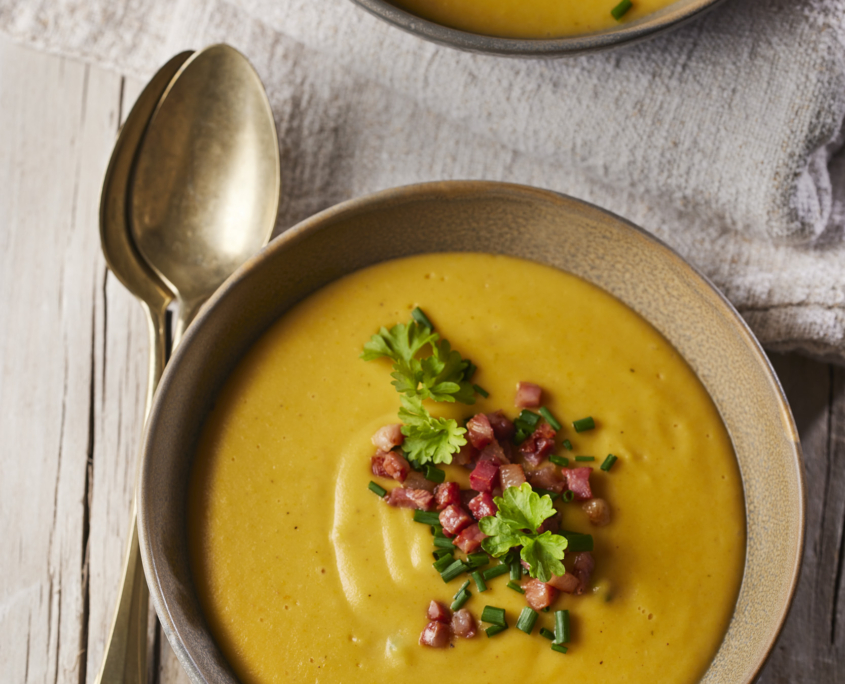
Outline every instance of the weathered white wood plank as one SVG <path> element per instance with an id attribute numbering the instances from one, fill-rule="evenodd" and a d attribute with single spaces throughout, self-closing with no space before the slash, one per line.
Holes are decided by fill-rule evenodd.
<path id="1" fill-rule="evenodd" d="M 773 363 L 789 399 L 801 438 L 805 461 L 807 504 L 806 537 L 801 578 L 788 620 L 760 679 L 760 683 L 832 683 L 845 681 L 845 596 L 842 573 L 843 543 L 843 523 L 845 519 L 845 371 L 796 356 L 772 355 Z"/>
<path id="2" fill-rule="evenodd" d="M 111 144 L 101 133 L 116 126 L 118 78 L 78 63 L 39 54 L 0 40 L 0 298 L 0 361 L 0 444 L 0 535 L 7 553 L 0 554 L 0 667 L 3 682 L 78 682 L 84 673 L 88 603 L 85 551 L 88 534 L 88 467 L 93 441 L 93 374 L 94 300 L 104 272 L 97 231 L 98 181 L 90 170 L 104 168 Z"/>

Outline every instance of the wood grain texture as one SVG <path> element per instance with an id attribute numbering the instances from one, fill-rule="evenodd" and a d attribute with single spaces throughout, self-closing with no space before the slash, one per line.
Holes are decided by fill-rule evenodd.
<path id="1" fill-rule="evenodd" d="M 0 39 L 0 444 L 0 536 L 6 553 L 0 554 L 0 682 L 92 683 L 100 663 L 117 591 L 141 432 L 147 357 L 145 324 L 139 305 L 107 270 L 99 250 L 97 214 L 100 186 L 121 117 L 127 113 L 142 85 L 106 71 L 40 54 Z M 773 362 L 791 402 L 804 448 L 808 490 L 807 534 L 803 572 L 792 611 L 760 682 L 835 684 L 845 679 L 845 370 L 799 357 L 774 355 Z M 166 641 L 150 622 L 150 684 L 184 684 L 188 681 Z"/>
<path id="2" fill-rule="evenodd" d="M 0 555 L 0 671 L 5 682 L 78 682 L 85 674 L 86 629 L 89 610 L 86 552 L 89 535 L 89 477 L 95 429 L 93 409 L 94 373 L 95 300 L 105 271 L 97 231 L 99 176 L 110 153 L 110 142 L 103 131 L 115 129 L 119 78 L 74 62 L 38 54 L 0 43 L 0 146 L 3 226 L 0 250 L 0 299 L 2 378 L 0 382 L 0 443 L 4 444 L 0 485 L 0 534 L 7 552 Z"/>

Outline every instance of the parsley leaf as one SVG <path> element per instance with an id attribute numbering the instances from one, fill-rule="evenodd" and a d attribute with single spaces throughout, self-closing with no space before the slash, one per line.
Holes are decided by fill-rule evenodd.
<path id="1" fill-rule="evenodd" d="M 402 396 L 399 417 L 403 424 L 401 431 L 406 438 L 403 445 L 408 459 L 423 463 L 451 463 L 452 457 L 466 442 L 462 435 L 467 431 L 459 427 L 455 419 L 434 418 L 429 414 L 418 397 Z"/>
<path id="2" fill-rule="evenodd" d="M 534 492 L 530 484 L 526 482 L 519 487 L 508 487 L 504 492 L 502 498 L 495 498 L 499 510 L 497 517 L 514 528 L 535 532 L 546 519 L 554 515 L 556 511 L 549 496 L 541 496 Z"/>
<path id="3" fill-rule="evenodd" d="M 502 497 L 493 498 L 499 509 L 496 515 L 483 518 L 479 523 L 479 529 L 489 537 L 482 541 L 482 548 L 495 557 L 503 556 L 516 546 L 523 546 L 519 556 L 529 565 L 529 576 L 547 583 L 553 575 L 564 575 L 565 569 L 561 562 L 568 544 L 567 538 L 547 531 L 539 535 L 537 531 L 542 522 L 556 513 L 549 495 L 539 496 L 527 482 L 519 487 L 510 487 L 505 490 Z"/>
<path id="4" fill-rule="evenodd" d="M 451 458 L 466 442 L 462 435 L 467 431 L 451 419 L 432 417 L 423 405 L 423 401 L 475 403 L 475 390 L 466 377 L 471 364 L 429 327 L 412 319 L 408 324 L 397 324 L 389 330 L 384 327 L 365 344 L 361 358 L 366 361 L 387 357 L 393 361 L 392 383 L 400 394 L 402 406 L 398 414 L 403 423 L 402 432 L 406 437 L 404 448 L 409 458 L 420 463 L 451 463 Z M 430 355 L 422 358 L 416 357 L 428 345 L 431 351 Z"/>
<path id="5" fill-rule="evenodd" d="M 565 575 L 565 568 L 561 562 L 568 544 L 566 537 L 547 531 L 531 539 L 524 536 L 521 539 L 523 546 L 520 556 L 530 567 L 529 572 L 531 576 L 543 582 L 551 581 L 552 575 Z"/>

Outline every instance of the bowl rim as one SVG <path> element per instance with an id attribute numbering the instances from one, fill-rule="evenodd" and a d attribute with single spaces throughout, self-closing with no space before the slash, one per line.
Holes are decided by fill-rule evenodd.
<path id="1" fill-rule="evenodd" d="M 426 182 L 393 187 L 342 202 L 327 208 L 300 222 L 275 238 L 227 279 L 202 308 L 194 323 L 187 329 L 179 347 L 165 369 L 145 428 L 141 461 L 137 481 L 137 529 L 142 561 L 153 604 L 166 635 L 178 659 L 193 682 L 208 682 L 180 636 L 160 583 L 148 528 L 146 493 L 151 436 L 158 424 L 164 420 L 161 397 L 173 389 L 180 360 L 188 354 L 194 340 L 200 337 L 204 321 L 213 315 L 219 301 L 223 299 L 263 261 L 268 253 L 283 250 L 317 232 L 334 218 L 358 213 L 374 205 L 426 197 L 436 193 L 456 197 L 479 192 L 498 192 L 573 204 L 604 214 L 631 229 L 664 252 L 667 257 L 679 263 L 706 285 L 706 289 L 726 308 L 753 357 L 768 378 L 786 429 L 791 439 L 798 495 L 796 554 L 789 573 L 790 583 L 784 594 L 786 607 L 770 635 L 765 651 L 743 684 L 752 684 L 764 668 L 791 611 L 802 569 L 806 535 L 806 488 L 804 459 L 796 425 L 780 381 L 760 343 L 738 311 L 708 277 L 664 241 L 628 220 L 595 204 L 556 191 L 525 185 L 495 181 L 471 180 L 451 180 Z"/>
<path id="2" fill-rule="evenodd" d="M 725 0 L 678 0 L 666 7 L 630 23 L 625 23 L 593 33 L 543 39 L 510 38 L 481 34 L 453 28 L 421 17 L 384 0 L 351 0 L 371 14 L 404 31 L 440 45 L 475 53 L 527 58 L 555 58 L 579 55 L 631 45 L 677 27 L 697 17 L 719 5 Z"/>

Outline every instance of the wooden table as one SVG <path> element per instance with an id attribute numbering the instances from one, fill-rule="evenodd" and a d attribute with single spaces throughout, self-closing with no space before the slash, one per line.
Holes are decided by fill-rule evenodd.
<path id="1" fill-rule="evenodd" d="M 140 439 L 147 358 L 145 325 L 140 307 L 107 270 L 99 247 L 98 212 L 100 186 L 119 124 L 142 85 L 102 69 L 38 53 L 0 40 L 0 439 L 0 541 L 0 682 L 91 683 L 97 672 L 117 590 Z M 760 681 L 826 684 L 845 681 L 845 370 L 792 355 L 771 357 L 792 405 L 803 443 L 806 462 L 808 511 L 803 573 L 792 611 Z M 188 681 L 151 619 L 151 682 L 170 683 Z"/>

